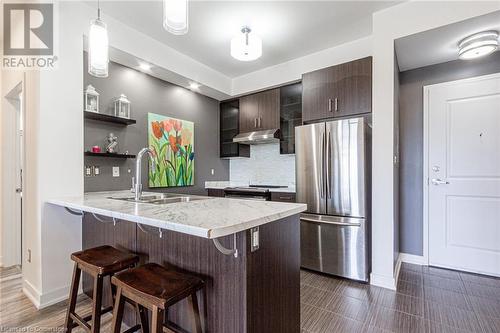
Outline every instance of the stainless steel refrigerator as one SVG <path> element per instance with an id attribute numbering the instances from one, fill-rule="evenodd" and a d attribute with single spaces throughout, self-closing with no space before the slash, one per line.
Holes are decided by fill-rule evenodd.
<path id="1" fill-rule="evenodd" d="M 296 180 L 297 202 L 306 203 L 308 207 L 307 212 L 301 215 L 301 265 L 305 268 L 361 281 L 368 281 L 370 268 L 370 211 L 371 179 L 370 175 L 371 165 L 371 129 L 366 118 L 353 118 L 312 124 L 296 127 Z"/>

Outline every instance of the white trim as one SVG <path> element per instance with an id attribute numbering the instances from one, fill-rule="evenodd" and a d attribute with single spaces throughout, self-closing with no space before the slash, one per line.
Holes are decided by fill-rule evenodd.
<path id="1" fill-rule="evenodd" d="M 431 88 L 451 86 L 464 83 L 477 82 L 494 78 L 500 78 L 500 72 L 497 73 L 455 80 L 434 84 L 423 86 L 423 142 L 424 142 L 423 151 L 423 205 L 423 264 L 428 266 L 430 262 L 429 245 L 429 221 L 428 192 L 429 188 L 428 183 L 429 173 L 428 175 L 429 165 L 429 160 L 428 156 L 429 152 L 429 123 L 430 119 L 429 115 L 430 111 L 430 96 Z"/>
<path id="2" fill-rule="evenodd" d="M 0 255 L 0 268 L 4 267 L 3 266 L 3 256 Z"/>
<path id="3" fill-rule="evenodd" d="M 371 273 L 370 276 L 370 284 L 376 286 L 388 289 L 395 290 L 396 290 L 396 284 L 394 276 L 387 276 Z"/>
<path id="4" fill-rule="evenodd" d="M 427 265 L 427 261 L 425 260 L 424 256 L 415 255 L 406 253 L 400 253 L 399 256 L 401 262 L 413 264 L 418 265 Z"/>
<path id="5" fill-rule="evenodd" d="M 69 298 L 69 295 L 70 285 L 66 285 L 66 286 L 58 288 L 46 293 L 40 295 L 40 303 L 38 309 L 42 309 L 49 306 L 57 303 L 67 299 Z"/>
<path id="6" fill-rule="evenodd" d="M 40 294 L 38 290 L 28 281 L 24 279 L 23 280 L 23 286 L 22 290 L 24 294 L 35 306 L 38 310 L 40 307 Z"/>

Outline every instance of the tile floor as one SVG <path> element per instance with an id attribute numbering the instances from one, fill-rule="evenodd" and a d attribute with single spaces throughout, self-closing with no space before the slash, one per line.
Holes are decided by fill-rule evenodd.
<path id="1" fill-rule="evenodd" d="M 500 279 L 430 267 L 407 264 L 403 264 L 398 281 L 397 292 L 305 271 L 301 271 L 301 328 L 303 333 L 344 332 L 426 332 L 432 333 L 465 332 L 482 332 L 489 333 L 500 332 Z"/>

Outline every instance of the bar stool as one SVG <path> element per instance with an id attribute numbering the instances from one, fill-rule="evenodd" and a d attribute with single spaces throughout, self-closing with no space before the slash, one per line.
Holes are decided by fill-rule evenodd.
<path id="1" fill-rule="evenodd" d="M 65 324 L 66 332 L 71 333 L 72 329 L 78 325 L 88 332 L 95 333 L 99 333 L 101 316 L 102 315 L 113 310 L 113 305 L 101 310 L 102 304 L 103 278 L 107 276 L 111 276 L 125 269 L 134 267 L 139 262 L 139 256 L 121 251 L 111 246 L 100 246 L 97 247 L 73 253 L 70 258 L 75 262 L 70 293 L 69 304 L 66 316 Z M 94 282 L 92 306 L 92 314 L 83 318 L 76 314 L 75 310 L 78 293 L 81 271 L 88 273 L 94 278 Z M 115 299 L 115 288 L 111 284 L 111 289 L 113 300 Z M 87 322 L 92 318 L 92 326 Z"/>
<path id="2" fill-rule="evenodd" d="M 149 263 L 139 267 L 114 275 L 111 280 L 113 284 L 117 287 L 117 291 L 113 314 L 112 333 L 119 333 L 123 316 L 124 306 L 125 300 L 137 303 L 138 307 L 143 310 L 148 309 L 152 311 L 152 324 L 151 333 L 162 333 L 164 327 L 174 332 L 185 333 L 186 331 L 174 323 L 169 321 L 167 313 L 169 307 L 181 300 L 187 298 L 191 308 L 191 317 L 193 325 L 193 332 L 202 333 L 201 323 L 197 299 L 196 292 L 204 287 L 204 281 L 197 277 L 169 269 L 154 263 Z M 147 316 L 145 314 L 145 318 L 141 318 L 143 333 L 148 332 Z"/>

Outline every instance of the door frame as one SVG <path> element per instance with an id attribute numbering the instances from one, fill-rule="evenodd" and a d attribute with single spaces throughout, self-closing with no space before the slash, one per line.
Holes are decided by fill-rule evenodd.
<path id="1" fill-rule="evenodd" d="M 497 73 L 478 76 L 428 85 L 423 86 L 423 165 L 423 180 L 422 184 L 423 188 L 423 264 L 428 265 L 430 261 L 429 244 L 429 187 L 429 138 L 430 116 L 430 92 L 435 87 L 451 86 L 469 82 L 479 82 L 485 80 L 494 79 L 496 78 L 500 79 L 500 72 Z"/>

